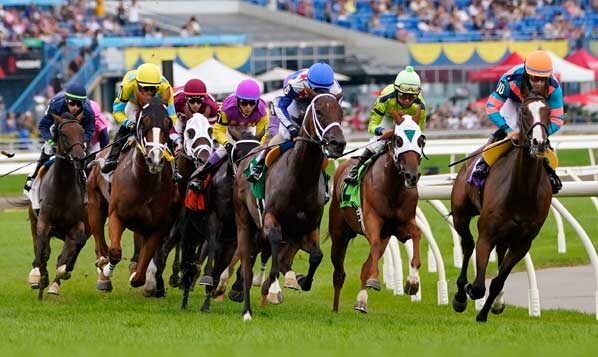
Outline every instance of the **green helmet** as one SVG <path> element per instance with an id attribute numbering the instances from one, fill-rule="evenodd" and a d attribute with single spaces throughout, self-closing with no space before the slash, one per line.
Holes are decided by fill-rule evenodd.
<path id="1" fill-rule="evenodd" d="M 406 66 L 397 76 L 394 83 L 394 87 L 397 91 L 401 93 L 412 94 L 416 95 L 420 93 L 421 89 L 421 81 L 419 75 L 417 74 L 412 66 Z"/>

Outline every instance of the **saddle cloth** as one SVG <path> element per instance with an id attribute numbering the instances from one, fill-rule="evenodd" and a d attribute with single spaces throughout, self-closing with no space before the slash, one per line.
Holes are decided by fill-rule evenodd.
<path id="1" fill-rule="evenodd" d="M 483 149 L 486 150 L 482 154 L 483 159 L 490 167 L 504 154 L 510 150 L 514 146 L 511 140 L 507 138 L 498 141 L 487 146 Z M 558 158 L 554 152 L 550 148 L 546 150 L 546 159 L 550 167 L 555 171 L 558 166 Z"/>

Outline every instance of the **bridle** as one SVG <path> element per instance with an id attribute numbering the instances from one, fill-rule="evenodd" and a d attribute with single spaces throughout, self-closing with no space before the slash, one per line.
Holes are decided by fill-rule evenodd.
<path id="1" fill-rule="evenodd" d="M 333 122 L 324 127 L 322 125 L 316 113 L 315 104 L 318 99 L 327 96 L 333 97 L 336 102 L 336 96 L 329 93 L 321 93 L 314 97 L 306 109 L 302 125 L 302 129 L 308 137 L 297 137 L 296 140 L 303 141 L 317 145 L 321 147 L 324 154 L 328 157 L 326 147 L 329 143 L 325 136 L 328 131 L 335 127 L 337 127 L 342 130 L 340 122 Z M 315 132 L 315 137 L 307 130 L 306 124 L 311 119 Z M 309 117 L 308 113 L 311 113 L 311 117 Z"/>
<path id="2" fill-rule="evenodd" d="M 146 104 L 140 112 L 137 120 L 136 131 L 136 135 L 138 142 L 137 147 L 138 149 L 146 159 L 153 153 L 157 151 L 159 156 L 163 156 L 165 158 L 169 161 L 174 160 L 174 155 L 170 151 L 166 143 L 161 143 L 159 137 L 160 139 L 160 132 L 164 129 L 158 126 L 154 126 L 151 128 L 153 135 L 153 141 L 149 143 L 146 139 L 144 134 L 147 129 L 143 128 L 142 120 L 145 116 L 143 114 L 143 109 L 147 108 L 150 104 Z M 166 130 L 164 135 L 168 135 L 168 130 Z"/>
<path id="3" fill-rule="evenodd" d="M 70 154 L 74 147 L 79 146 L 85 151 L 85 147 L 84 143 L 80 141 L 76 141 L 71 143 L 62 153 L 56 152 L 55 156 L 58 158 L 64 159 L 70 162 L 78 162 L 83 160 L 77 159 Z M 57 133 L 60 143 L 69 143 L 70 141 L 68 137 L 62 131 L 63 127 L 68 124 L 75 124 L 80 125 L 79 121 L 77 120 L 64 119 L 60 123 L 57 128 Z"/>

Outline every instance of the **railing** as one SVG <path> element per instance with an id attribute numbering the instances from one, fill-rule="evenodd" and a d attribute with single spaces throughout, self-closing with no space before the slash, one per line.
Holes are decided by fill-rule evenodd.
<path id="1" fill-rule="evenodd" d="M 83 85 L 89 90 L 88 85 L 100 74 L 102 70 L 101 61 L 101 49 L 97 48 L 86 60 L 84 64 L 73 77 L 71 77 L 67 83 L 67 86 L 72 83 L 78 83 Z"/>

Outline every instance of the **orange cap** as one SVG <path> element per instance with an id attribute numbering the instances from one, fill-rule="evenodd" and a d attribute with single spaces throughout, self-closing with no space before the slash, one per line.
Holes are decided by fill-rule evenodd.
<path id="1" fill-rule="evenodd" d="M 537 50 L 528 54 L 525 59 L 525 71 L 530 75 L 541 77 L 548 77 L 552 75 L 553 68 L 552 65 L 552 61 L 549 55 L 545 51 L 541 50 Z"/>

